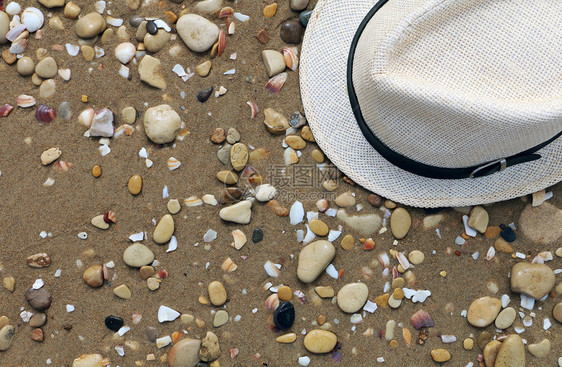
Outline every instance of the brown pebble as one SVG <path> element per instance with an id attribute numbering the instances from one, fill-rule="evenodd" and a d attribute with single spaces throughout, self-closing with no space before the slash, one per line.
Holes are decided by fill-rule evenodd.
<path id="1" fill-rule="evenodd" d="M 477 344 L 480 349 L 484 350 L 485 346 L 492 340 L 492 336 L 489 332 L 485 331 L 478 336 L 476 344 Z"/>
<path id="2" fill-rule="evenodd" d="M 154 274 L 155 270 L 152 266 L 142 266 L 139 271 L 141 279 L 145 280 L 147 279 Z"/>
<path id="3" fill-rule="evenodd" d="M 296 150 L 304 149 L 306 147 L 306 143 L 301 137 L 294 135 L 290 135 L 285 138 L 285 142 L 292 148 Z"/>
<path id="4" fill-rule="evenodd" d="M 380 207 L 382 204 L 382 199 L 379 195 L 372 193 L 368 196 L 367 200 L 370 204 L 376 207 Z"/>
<path id="5" fill-rule="evenodd" d="M 389 209 L 393 209 L 396 208 L 397 204 L 394 202 L 390 200 L 385 200 L 384 202 L 384 206 Z"/>
<path id="6" fill-rule="evenodd" d="M 32 340 L 40 342 L 43 341 L 44 336 L 43 331 L 43 330 L 39 328 L 35 328 L 31 334 L 31 338 Z"/>
<path id="7" fill-rule="evenodd" d="M 11 53 L 8 48 L 3 51 L 1 55 L 5 62 L 10 65 L 16 62 L 17 58 L 17 56 L 16 55 Z"/>
<path id="8" fill-rule="evenodd" d="M 285 301 L 291 301 L 293 295 L 292 290 L 289 286 L 281 286 L 278 290 L 278 296 L 280 300 Z"/>
<path id="9" fill-rule="evenodd" d="M 38 310 L 44 310 L 50 307 L 52 301 L 52 297 L 49 291 L 44 287 L 37 290 L 30 288 L 25 292 L 25 297 L 28 302 L 30 306 Z"/>
<path id="10" fill-rule="evenodd" d="M 265 44 L 269 41 L 270 37 L 268 33 L 265 29 L 262 29 L 256 36 L 259 42 L 263 44 Z"/>
<path id="11" fill-rule="evenodd" d="M 322 151 L 318 149 L 314 149 L 311 153 L 311 156 L 314 161 L 318 163 L 322 163 L 325 161 L 325 157 Z"/>
<path id="12" fill-rule="evenodd" d="M 431 350 L 431 356 L 434 361 L 440 363 L 448 361 L 451 357 L 450 353 L 447 350 L 443 349 L 435 349 Z"/>
<path id="13" fill-rule="evenodd" d="M 100 177 L 102 173 L 102 170 L 100 166 L 98 165 L 94 165 L 92 168 L 92 175 L 96 178 Z"/>
<path id="14" fill-rule="evenodd" d="M 497 238 L 494 244 L 494 248 L 500 252 L 505 253 L 513 253 L 514 250 L 512 246 L 506 241 L 502 238 L 500 237 L 498 238 Z"/>
<path id="15" fill-rule="evenodd" d="M 41 312 L 32 316 L 30 320 L 29 321 L 29 325 L 36 328 L 40 327 L 44 325 L 47 319 L 46 314 Z"/>
<path id="16" fill-rule="evenodd" d="M 378 296 L 375 298 L 375 302 L 379 307 L 384 308 L 388 307 L 388 303 L 390 296 L 390 294 L 386 293 L 385 294 Z"/>
<path id="17" fill-rule="evenodd" d="M 317 219 L 313 219 L 309 224 L 310 230 L 314 233 L 319 236 L 324 236 L 328 234 L 329 230 L 328 226 L 322 221 Z"/>
<path id="18" fill-rule="evenodd" d="M 141 192 L 142 188 L 142 183 L 143 185 L 142 179 L 140 175 L 135 174 L 130 178 L 128 182 L 128 186 L 129 192 L 133 195 L 137 195 Z"/>
<path id="19" fill-rule="evenodd" d="M 87 61 L 92 61 L 95 55 L 95 53 L 94 49 L 90 46 L 86 45 L 82 45 L 80 48 L 83 58 Z"/>
<path id="20" fill-rule="evenodd" d="M 312 142 L 315 142 L 315 140 L 311 130 L 309 126 L 304 126 L 301 130 L 301 137 L 305 140 Z"/>
<path id="21" fill-rule="evenodd" d="M 48 267 L 51 263 L 51 259 L 48 253 L 38 253 L 33 255 L 32 255 L 27 258 L 27 262 L 30 267 L 37 268 L 43 268 Z"/>
<path id="22" fill-rule="evenodd" d="M 85 270 L 83 274 L 83 279 L 85 283 L 92 287 L 100 287 L 103 283 L 103 269 L 101 265 L 95 265 Z"/>
<path id="23" fill-rule="evenodd" d="M 325 324 L 327 320 L 326 316 L 322 314 L 317 317 L 317 323 L 321 326 Z"/>
<path id="24" fill-rule="evenodd" d="M 277 200 L 270 200 L 267 204 L 276 215 L 281 217 L 285 217 L 289 215 L 289 210 L 281 205 Z"/>
<path id="25" fill-rule="evenodd" d="M 224 129 L 219 127 L 214 130 L 213 131 L 210 135 L 210 139 L 213 143 L 217 144 L 221 144 L 225 141 L 226 137 L 226 133 Z"/>
<path id="26" fill-rule="evenodd" d="M 349 235 L 344 236 L 340 244 L 341 247 L 345 250 L 352 250 L 354 247 L 354 240 L 353 236 L 348 234 Z"/>
<path id="27" fill-rule="evenodd" d="M 485 237 L 488 238 L 493 238 L 497 236 L 501 232 L 501 228 L 497 226 L 489 226 L 486 230 L 484 234 Z"/>

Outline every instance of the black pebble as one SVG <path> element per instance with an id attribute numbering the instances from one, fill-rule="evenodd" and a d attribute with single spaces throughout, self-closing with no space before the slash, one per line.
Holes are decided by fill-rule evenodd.
<path id="1" fill-rule="evenodd" d="M 290 44 L 300 44 L 304 30 L 303 26 L 298 21 L 294 20 L 290 20 L 283 23 L 280 28 L 280 36 L 283 41 Z"/>
<path id="2" fill-rule="evenodd" d="M 252 242 L 257 243 L 263 240 L 263 233 L 262 229 L 258 228 L 255 228 L 252 233 Z"/>
<path id="3" fill-rule="evenodd" d="M 303 27 L 307 27 L 308 23 L 312 13 L 312 10 L 308 10 L 301 12 L 299 16 L 299 20 L 301 24 Z"/>
<path id="4" fill-rule="evenodd" d="M 196 96 L 197 100 L 202 103 L 206 102 L 211 95 L 213 91 L 213 87 L 210 87 L 210 88 L 203 90 L 199 91 Z"/>
<path id="5" fill-rule="evenodd" d="M 293 325 L 295 317 L 295 313 L 294 306 L 289 302 L 282 302 L 277 308 L 274 312 L 273 317 L 274 322 L 278 329 L 282 330 L 285 329 L 289 329 Z"/>
<path id="6" fill-rule="evenodd" d="M 124 323 L 123 319 L 115 316 L 107 316 L 105 320 L 105 324 L 107 328 L 113 331 L 117 332 L 124 324 Z"/>
<path id="7" fill-rule="evenodd" d="M 501 231 L 500 234 L 503 239 L 510 243 L 516 240 L 516 235 L 511 227 L 507 227 Z"/>
<path id="8" fill-rule="evenodd" d="M 153 35 L 157 34 L 158 30 L 157 26 L 154 21 L 148 21 L 146 25 L 146 29 L 149 34 Z"/>

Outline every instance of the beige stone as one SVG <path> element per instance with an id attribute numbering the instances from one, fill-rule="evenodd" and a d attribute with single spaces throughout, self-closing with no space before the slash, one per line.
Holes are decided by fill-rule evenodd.
<path id="1" fill-rule="evenodd" d="M 3 278 L 2 283 L 4 288 L 11 292 L 14 292 L 15 288 L 15 278 L 11 276 L 8 276 Z"/>
<path id="2" fill-rule="evenodd" d="M 312 219 L 314 220 L 310 221 L 309 226 L 312 232 L 319 236 L 324 236 L 328 234 L 329 230 L 328 226 L 323 221 L 316 219 Z"/>
<path id="3" fill-rule="evenodd" d="M 130 107 L 125 107 L 121 112 L 121 118 L 122 116 L 124 122 L 128 124 L 132 124 L 135 122 L 136 118 L 136 110 L 134 107 L 128 106 Z"/>
<path id="4" fill-rule="evenodd" d="M 56 61 L 53 57 L 48 56 L 39 61 L 35 67 L 35 71 L 39 77 L 46 79 L 56 77 L 58 68 Z"/>
<path id="5" fill-rule="evenodd" d="M 390 219 L 390 223 L 391 231 L 393 235 L 396 239 L 403 239 L 407 234 L 411 226 L 412 221 L 410 215 L 406 209 L 402 208 L 396 208 L 392 213 Z"/>
<path id="6" fill-rule="evenodd" d="M 529 344 L 527 347 L 528 351 L 534 356 L 539 359 L 544 358 L 550 353 L 551 345 L 551 341 L 545 338 L 541 341 L 537 343 Z"/>
<path id="7" fill-rule="evenodd" d="M 225 310 L 220 310 L 215 313 L 215 316 L 213 320 L 213 326 L 218 328 L 219 327 L 224 325 L 228 322 L 229 318 L 228 312 Z"/>
<path id="8" fill-rule="evenodd" d="M 143 266 L 148 265 L 152 263 L 154 259 L 154 255 L 152 251 L 146 246 L 142 244 L 138 243 L 134 243 L 127 248 L 124 252 L 123 257 L 124 262 L 129 266 L 139 268 Z"/>
<path id="9" fill-rule="evenodd" d="M 333 350 L 337 342 L 337 336 L 333 333 L 329 331 L 320 329 L 316 329 L 308 332 L 304 339 L 304 345 L 307 350 L 312 353 L 318 354 L 327 353 Z"/>
<path id="10" fill-rule="evenodd" d="M 175 138 L 177 133 L 181 127 L 181 119 L 177 112 L 173 110 L 168 104 L 163 104 L 147 109 L 143 117 L 143 121 L 145 132 L 148 138 L 155 143 L 160 144 L 171 143 Z"/>
<path id="11" fill-rule="evenodd" d="M 92 287 L 101 287 L 103 284 L 104 279 L 103 278 L 103 270 L 101 265 L 94 265 L 85 270 L 83 274 L 83 279 L 85 283 Z"/>
<path id="12" fill-rule="evenodd" d="M 128 188 L 129 192 L 133 195 L 137 195 L 141 192 L 142 188 L 142 177 L 139 175 L 134 175 L 132 176 L 131 176 L 128 182 Z"/>
<path id="13" fill-rule="evenodd" d="M 246 165 L 248 161 L 249 156 L 247 146 L 242 143 L 236 143 L 231 147 L 230 152 L 230 161 L 233 167 L 237 171 L 241 171 Z"/>
<path id="14" fill-rule="evenodd" d="M 431 354 L 432 359 L 436 362 L 440 363 L 447 362 L 451 357 L 450 353 L 447 350 L 443 349 L 433 349 L 430 354 Z"/>
<path id="15" fill-rule="evenodd" d="M 81 12 L 81 9 L 78 5 L 71 1 L 69 1 L 66 5 L 64 9 L 64 15 L 69 19 L 77 19 Z"/>
<path id="16" fill-rule="evenodd" d="M 177 342 L 170 350 L 168 354 L 168 365 L 171 367 L 195 367 L 199 362 L 199 350 L 201 345 L 201 341 L 196 339 L 188 338 L 184 338 Z"/>
<path id="17" fill-rule="evenodd" d="M 103 367 L 102 360 L 103 362 L 103 358 L 101 355 L 97 354 L 84 354 L 78 358 L 73 361 L 72 367 Z"/>
<path id="18" fill-rule="evenodd" d="M 218 337 L 214 333 L 209 331 L 206 335 L 202 340 L 201 347 L 199 351 L 199 357 L 202 361 L 207 362 L 212 362 L 216 360 L 220 357 L 221 352 Z"/>
<path id="19" fill-rule="evenodd" d="M 296 334 L 294 333 L 286 333 L 288 334 L 284 334 L 276 338 L 276 342 L 285 344 L 294 343 L 292 342 L 296 341 Z"/>
<path id="20" fill-rule="evenodd" d="M 553 309 L 553 315 L 554 319 L 558 321 L 560 323 L 562 323 L 562 302 L 560 302 L 556 304 Z"/>
<path id="21" fill-rule="evenodd" d="M 52 79 L 47 79 L 42 82 L 39 89 L 39 97 L 45 99 L 46 99 L 50 98 L 54 96 L 56 92 L 56 82 Z"/>
<path id="22" fill-rule="evenodd" d="M 555 284 L 555 276 L 553 271 L 547 264 L 536 264 L 521 262 L 514 265 L 511 270 L 511 275 L 510 282 L 512 292 L 523 293 L 538 300 L 548 294 Z"/>
<path id="23" fill-rule="evenodd" d="M 359 311 L 364 305 L 367 300 L 369 291 L 367 285 L 363 283 L 351 283 L 347 284 L 341 288 L 337 295 L 337 302 L 338 306 L 343 312 L 350 313 L 354 313 Z"/>
<path id="24" fill-rule="evenodd" d="M 303 283 L 310 283 L 317 279 L 335 256 L 335 247 L 330 242 L 323 240 L 319 240 L 309 244 L 302 249 L 299 255 L 297 272 L 297 276 Z"/>
<path id="25" fill-rule="evenodd" d="M 181 206 L 178 200 L 176 199 L 172 199 L 168 201 L 167 206 L 168 211 L 172 214 L 176 214 L 181 210 Z"/>
<path id="26" fill-rule="evenodd" d="M 122 284 L 118 286 L 113 290 L 114 295 L 115 295 L 120 298 L 125 299 L 130 299 L 132 295 L 130 290 L 128 286 L 124 284 Z"/>
<path id="27" fill-rule="evenodd" d="M 81 38 L 92 38 L 98 35 L 103 32 L 106 28 L 106 23 L 104 19 L 100 14 L 96 12 L 92 12 L 82 17 L 76 22 L 75 27 L 76 34 Z"/>
<path id="28" fill-rule="evenodd" d="M 157 225 L 154 231 L 153 236 L 154 241 L 159 244 L 164 244 L 170 240 L 173 234 L 175 229 L 173 217 L 169 214 L 165 214 L 160 220 Z"/>
<path id="29" fill-rule="evenodd" d="M 467 317 L 468 322 L 472 325 L 476 327 L 485 327 L 489 325 L 493 322 L 500 311 L 501 307 L 501 301 L 496 298 L 486 296 L 477 299 L 472 302 L 468 310 Z"/>
<path id="30" fill-rule="evenodd" d="M 251 220 L 251 213 L 252 202 L 248 200 L 244 200 L 235 204 L 221 209 L 219 213 L 220 218 L 226 221 L 242 224 L 248 224 Z"/>
<path id="31" fill-rule="evenodd" d="M 155 53 L 159 51 L 164 48 L 169 41 L 171 36 L 165 29 L 160 28 L 156 34 L 157 35 L 152 35 L 148 32 L 144 37 L 144 43 L 146 50 Z"/>
<path id="32" fill-rule="evenodd" d="M 264 123 L 266 127 L 271 134 L 277 134 L 275 135 L 284 134 L 290 126 L 288 119 L 280 113 L 275 110 L 271 108 L 266 108 L 264 111 Z"/>
<path id="33" fill-rule="evenodd" d="M 425 259 L 425 255 L 421 251 L 417 250 L 412 250 L 408 255 L 408 259 L 410 262 L 411 263 L 415 265 L 421 264 L 424 260 Z"/>
<path id="34" fill-rule="evenodd" d="M 348 192 L 343 193 L 336 197 L 335 202 L 339 207 L 348 207 L 352 206 L 356 204 L 356 200 L 355 197 L 352 192 L 348 191 Z"/>
<path id="35" fill-rule="evenodd" d="M 318 295 L 319 297 L 324 298 L 331 298 L 335 296 L 335 292 L 333 288 L 330 286 L 317 286 L 316 288 L 315 286 L 315 291 Z"/>
<path id="36" fill-rule="evenodd" d="M 203 77 L 205 77 L 209 74 L 212 67 L 212 62 L 208 60 L 196 66 L 195 70 L 197 74 Z"/>
<path id="37" fill-rule="evenodd" d="M 489 220 L 489 216 L 485 209 L 481 206 L 475 206 L 471 211 L 469 216 L 468 225 L 472 228 L 481 233 L 485 233 L 488 225 Z"/>
<path id="38" fill-rule="evenodd" d="M 382 221 L 378 214 L 374 214 L 359 215 L 349 216 L 343 208 L 337 211 L 336 217 L 343 222 L 363 235 L 372 235 L 380 228 Z"/>
<path id="39" fill-rule="evenodd" d="M 224 286 L 221 282 L 217 281 L 212 281 L 208 286 L 208 290 L 209 296 L 211 303 L 215 306 L 222 306 L 227 300 L 227 294 L 226 290 Z"/>
<path id="40" fill-rule="evenodd" d="M 494 367 L 525 367 L 525 351 L 522 339 L 519 335 L 512 334 L 507 337 L 503 342 L 497 355 Z"/>
<path id="41" fill-rule="evenodd" d="M 506 307 L 508 308 L 503 309 L 498 315 L 495 320 L 495 325 L 497 329 L 506 329 L 510 327 L 513 323 L 515 321 L 516 315 L 516 311 L 515 309 L 511 307 Z"/>
<path id="42" fill-rule="evenodd" d="M 18 73 L 22 76 L 28 76 L 33 74 L 35 69 L 35 64 L 32 58 L 28 56 L 24 56 L 17 61 L 16 69 Z"/>
<path id="43" fill-rule="evenodd" d="M 273 50 L 262 50 L 262 59 L 267 72 L 269 77 L 272 77 L 284 71 L 286 66 L 284 61 L 283 56 L 279 51 Z"/>
<path id="44" fill-rule="evenodd" d="M 97 228 L 106 230 L 107 229 L 109 228 L 109 224 L 104 221 L 104 216 L 103 214 L 95 217 L 91 219 L 91 224 Z"/>
<path id="45" fill-rule="evenodd" d="M 140 62 L 138 69 L 140 80 L 153 87 L 161 89 L 166 89 L 167 84 L 162 70 L 161 63 L 159 60 L 149 55 L 145 55 Z"/>
<path id="46" fill-rule="evenodd" d="M 4 351 L 11 347 L 14 335 L 16 330 L 14 326 L 10 325 L 7 325 L 0 329 L 0 351 Z"/>
<path id="47" fill-rule="evenodd" d="M 41 155 L 41 163 L 44 165 L 48 165 L 58 159 L 62 153 L 59 148 L 52 148 L 45 150 Z"/>
<path id="48" fill-rule="evenodd" d="M 493 341 L 488 342 L 484 348 L 483 353 L 483 355 L 486 367 L 494 367 L 495 361 L 500 348 L 502 344 L 502 343 L 496 340 L 491 340 Z"/>
<path id="49" fill-rule="evenodd" d="M 39 3 L 44 6 L 48 8 L 61 7 L 65 5 L 65 0 L 38 0 Z"/>
<path id="50" fill-rule="evenodd" d="M 341 242 L 340 241 L 340 245 L 343 249 L 348 251 L 353 249 L 354 247 L 355 240 L 354 240 L 353 236 L 348 234 L 349 235 L 344 236 Z"/>

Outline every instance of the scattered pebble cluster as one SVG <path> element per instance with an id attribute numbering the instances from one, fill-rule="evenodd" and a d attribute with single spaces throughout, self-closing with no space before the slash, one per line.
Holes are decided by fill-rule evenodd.
<path id="1" fill-rule="evenodd" d="M 72 236 L 85 243 L 93 236 L 99 242 L 75 261 L 83 279 L 66 279 L 84 300 L 97 303 L 105 316 L 93 318 L 84 314 L 78 302 L 67 301 L 60 285 L 65 251 L 21 253 L 24 258 L 0 259 L 0 301 L 20 306 L 20 313 L 5 314 L 0 306 L 0 365 L 20 366 L 17 355 L 9 354 L 28 338 L 47 347 L 63 333 L 72 333 L 73 325 L 60 320 L 54 308 L 85 317 L 78 322 L 103 325 L 106 334 L 93 349 L 81 348 L 71 361 L 34 349 L 36 365 L 70 365 L 80 367 L 167 365 L 173 367 L 254 365 L 319 366 L 341 363 L 402 365 L 400 356 L 416 354 L 423 365 L 448 362 L 454 366 L 525 367 L 529 358 L 537 365 L 562 365 L 560 325 L 562 318 L 561 257 L 562 213 L 552 191 L 540 191 L 524 199 L 517 226 L 487 207 L 458 208 L 433 212 L 407 208 L 361 188 L 331 165 L 317 145 L 302 108 L 287 113 L 283 98 L 299 99 L 283 93 L 285 84 L 298 78 L 299 48 L 314 5 L 307 0 L 262 4 L 251 16 L 238 11 L 238 1 L 206 0 L 188 4 L 181 0 L 125 0 L 122 13 L 114 11 L 113 2 L 50 0 L 0 2 L 0 47 L 5 68 L 15 69 L 23 83 L 33 84 L 27 95 L 0 96 L 0 128 L 24 118 L 26 124 L 73 126 L 84 138 L 98 142 L 96 149 L 88 147 L 87 167 L 77 167 L 66 160 L 65 142 L 44 148 L 34 159 L 48 177 L 40 186 L 46 190 L 80 170 L 80 180 L 96 185 L 104 181 L 112 148 L 124 155 L 120 175 L 127 204 L 148 197 L 158 185 L 158 197 L 147 200 L 160 211 L 154 219 L 139 211 L 135 231 L 124 236 L 119 211 L 109 209 L 91 213 Z M 206 106 L 237 91 L 236 83 L 256 84 L 255 75 L 239 79 L 236 68 L 216 70 L 219 58 L 237 62 L 236 34 L 253 22 L 266 25 L 250 38 L 254 48 L 260 50 L 260 62 L 252 66 L 268 80 L 244 104 L 244 124 L 259 124 L 260 134 L 246 134 L 239 121 L 215 120 L 198 127 L 189 122 L 191 105 Z M 59 90 L 70 87 L 75 63 L 86 63 L 90 73 L 103 70 L 107 58 L 117 59 L 119 67 L 110 74 L 119 84 L 138 78 L 140 88 L 162 100 L 117 109 L 115 101 L 79 92 L 75 101 L 58 101 Z M 259 168 L 280 164 L 283 178 L 291 167 L 313 167 L 323 173 L 317 189 L 323 198 L 289 199 L 281 196 L 281 185 Z M 196 181 L 183 167 L 197 164 L 216 187 L 182 198 L 167 185 L 165 173 Z M 470 278 L 478 297 L 470 300 L 447 297 L 447 291 L 461 294 L 450 279 Z M 203 80 L 207 88 L 181 90 L 180 106 L 168 92 L 194 78 Z M 170 297 L 166 290 L 184 291 L 183 277 L 198 277 L 199 289 L 189 289 L 190 298 Z M 122 307 L 120 313 L 106 313 L 101 293 L 108 288 Z M 134 136 L 147 147 L 125 153 L 122 136 Z M 130 312 L 127 304 L 148 294 L 146 309 Z M 36 281 L 30 283 L 11 276 L 25 265 Z M 50 34 L 64 31 L 68 44 L 47 44 Z M 196 163 L 183 150 L 214 152 Z M 119 248 L 119 258 L 104 257 L 104 246 Z M 188 236 L 185 228 L 193 223 L 205 234 Z M 131 174 L 128 160 L 140 160 L 143 168 Z M 41 231 L 42 241 L 53 240 L 62 233 Z M 82 333 L 71 337 L 84 344 L 95 336 Z M 195 141 L 190 134 L 204 128 L 205 141 Z M 490 268 L 489 274 L 472 273 L 475 266 Z M 263 94 L 268 96 L 262 112 L 257 103 Z M 277 39 L 285 45 L 281 49 L 267 46 Z M 164 164 L 155 150 L 170 153 Z M 30 136 L 23 141 L 31 147 L 38 143 Z M 14 172 L 0 172 L 0 182 Z M 108 198 L 101 207 L 117 205 Z M 250 341 L 237 336 L 243 329 Z M 243 270 L 251 266 L 256 272 L 250 275 Z M 158 302 L 158 309 L 151 309 L 148 302 Z M 253 330 L 268 338 L 259 341 Z M 491 274 L 501 266 L 509 271 Z M 167 69 L 170 58 L 179 62 Z M 304 169 L 297 177 L 309 175 Z M 186 66 L 185 54 L 193 70 Z"/>

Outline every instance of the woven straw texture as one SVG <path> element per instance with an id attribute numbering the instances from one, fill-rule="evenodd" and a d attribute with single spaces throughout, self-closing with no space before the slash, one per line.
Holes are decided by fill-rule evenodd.
<path id="1" fill-rule="evenodd" d="M 562 3 L 558 0 L 536 0 L 532 6 L 519 0 L 432 0 L 389 0 L 374 16 L 360 41 L 354 67 L 354 82 L 362 111 L 373 131 L 390 147 L 415 160 L 444 167 L 463 167 L 514 154 L 548 139 L 562 130 L 562 43 L 558 41 L 562 38 Z M 402 170 L 390 164 L 373 149 L 363 136 L 353 115 L 347 93 L 346 69 L 349 47 L 359 24 L 376 2 L 371 0 L 348 1 L 340 0 L 319 0 L 304 36 L 300 70 L 301 93 L 308 121 L 318 143 L 333 163 L 358 184 L 385 197 L 411 206 L 432 207 L 473 205 L 505 200 L 538 191 L 562 180 L 562 138 L 537 152 L 544 157 L 537 161 L 514 166 L 493 175 L 474 179 L 440 180 L 421 177 Z"/>

